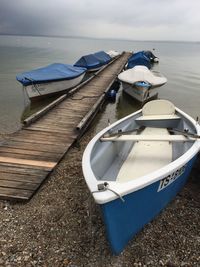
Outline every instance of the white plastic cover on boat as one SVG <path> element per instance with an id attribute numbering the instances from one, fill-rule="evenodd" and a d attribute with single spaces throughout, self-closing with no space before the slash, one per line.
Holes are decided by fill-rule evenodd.
<path id="1" fill-rule="evenodd" d="M 105 52 L 112 58 L 113 58 L 120 55 L 120 53 L 119 52 L 114 50 L 109 50 L 111 51 Z"/>
<path id="2" fill-rule="evenodd" d="M 139 65 L 127 70 L 119 74 L 118 77 L 122 82 L 125 82 L 130 84 L 134 84 L 135 82 L 144 81 L 149 83 L 153 86 L 159 86 L 164 84 L 168 81 L 167 80 L 163 75 L 158 72 L 149 70 L 146 66 L 143 66 Z"/>

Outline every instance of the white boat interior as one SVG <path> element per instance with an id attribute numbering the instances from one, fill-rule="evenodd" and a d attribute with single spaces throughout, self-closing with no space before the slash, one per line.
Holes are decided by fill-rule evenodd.
<path id="1" fill-rule="evenodd" d="M 179 110 L 170 102 L 166 100 L 155 100 L 147 103 L 141 111 L 129 116 L 112 127 L 107 130 L 95 144 L 91 152 L 90 160 L 91 168 L 97 180 L 112 181 L 123 183 L 140 177 L 156 171 L 174 161 L 180 157 L 189 150 L 194 143 L 196 139 L 189 136 L 187 136 L 187 132 L 191 133 L 195 135 L 197 131 L 193 123 Z"/>

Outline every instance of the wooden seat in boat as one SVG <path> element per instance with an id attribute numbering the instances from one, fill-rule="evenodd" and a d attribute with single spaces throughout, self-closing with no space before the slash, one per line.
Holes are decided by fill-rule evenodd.
<path id="1" fill-rule="evenodd" d="M 136 119 L 137 124 L 149 127 L 153 122 L 154 126 L 158 126 L 161 122 L 160 127 L 162 127 L 163 123 L 164 123 L 166 127 L 174 127 L 180 122 L 181 118 L 175 114 L 175 107 L 170 101 L 166 100 L 156 100 L 146 103 L 142 109 L 142 116 L 141 116 L 137 118 Z"/>
<path id="2" fill-rule="evenodd" d="M 129 154 L 123 164 L 117 176 L 116 181 L 121 183 L 126 182 L 150 173 L 159 169 L 170 163 L 172 160 L 172 143 L 164 141 L 139 141 L 134 144 Z M 166 128 L 153 128 L 147 127 L 140 135 L 170 135 Z"/>

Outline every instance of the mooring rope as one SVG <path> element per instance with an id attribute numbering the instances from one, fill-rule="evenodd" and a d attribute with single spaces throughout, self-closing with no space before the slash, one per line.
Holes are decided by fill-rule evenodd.
<path id="1" fill-rule="evenodd" d="M 116 196 L 120 198 L 122 202 L 126 202 L 125 201 L 121 195 L 114 190 L 109 188 L 108 186 L 110 185 L 106 182 L 102 183 L 97 185 L 98 189 L 98 190 L 90 192 L 93 194 L 94 193 L 98 193 L 109 190 L 109 191 L 113 192 Z"/>

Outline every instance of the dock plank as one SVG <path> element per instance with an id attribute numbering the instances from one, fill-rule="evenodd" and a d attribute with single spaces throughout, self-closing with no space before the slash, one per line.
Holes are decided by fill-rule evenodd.
<path id="1" fill-rule="evenodd" d="M 0 185 L 0 197 L 1 199 L 12 200 L 29 200 L 32 196 L 34 194 L 35 190 L 27 190 L 16 188 L 11 188 L 7 187 L 9 188 L 1 187 Z"/>
<path id="2" fill-rule="evenodd" d="M 0 156 L 0 162 L 7 163 L 21 164 L 33 166 L 37 166 L 49 168 L 50 170 L 54 168 L 56 166 L 56 162 L 46 161 L 31 160 L 27 159 L 20 158 L 8 157 Z"/>
<path id="3" fill-rule="evenodd" d="M 29 150 L 45 152 L 49 152 L 51 151 L 57 153 L 63 153 L 66 149 L 67 146 L 68 148 L 70 144 L 71 143 L 66 141 L 66 143 L 64 147 L 63 144 L 58 144 L 60 145 L 54 144 L 55 145 L 42 144 L 38 145 L 37 143 L 33 143 L 25 142 L 15 141 L 11 140 L 13 141 L 6 142 L 0 146 L 6 148 L 6 147 L 11 148 L 25 149 Z"/>
<path id="4" fill-rule="evenodd" d="M 0 185 L 3 186 L 2 183 L 5 181 L 9 181 L 24 182 L 28 182 L 30 184 L 36 184 L 40 185 L 41 183 L 44 179 L 44 174 L 42 177 L 36 176 L 31 176 L 18 174 L 18 175 L 11 173 L 1 173 L 0 171 Z"/>
<path id="5" fill-rule="evenodd" d="M 39 187 L 40 183 L 36 183 L 23 181 L 13 181 L 7 180 L 3 179 L 5 180 L 0 179 L 0 183 L 1 187 L 10 188 L 20 189 L 25 190 L 31 190 L 31 191 L 35 190 Z"/>
<path id="6" fill-rule="evenodd" d="M 22 168 L 20 169 L 12 167 L 8 168 L 2 168 L 1 166 L 0 171 L 0 178 L 1 180 L 22 181 L 26 181 L 36 183 L 40 183 L 44 180 L 44 176 L 48 174 L 48 172 L 40 171 L 33 169 L 24 169 Z"/>

